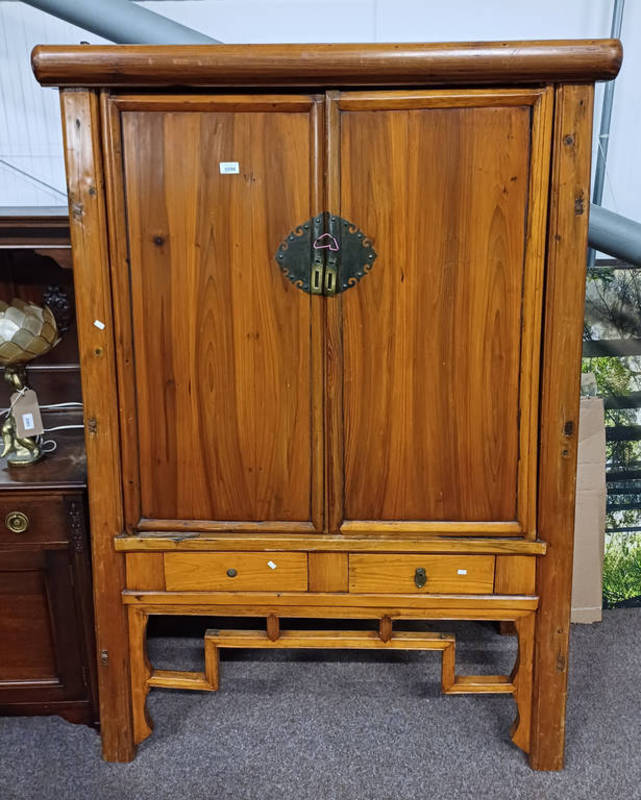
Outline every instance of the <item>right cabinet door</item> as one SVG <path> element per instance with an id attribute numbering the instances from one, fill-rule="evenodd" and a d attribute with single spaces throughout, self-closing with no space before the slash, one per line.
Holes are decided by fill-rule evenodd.
<path id="1" fill-rule="evenodd" d="M 371 240 L 378 256 L 371 270 L 356 285 L 328 300 L 328 486 L 330 528 L 352 533 L 430 533 L 535 536 L 536 450 L 540 337 L 552 102 L 551 89 L 336 93 L 328 97 L 328 207 L 353 223 Z"/>

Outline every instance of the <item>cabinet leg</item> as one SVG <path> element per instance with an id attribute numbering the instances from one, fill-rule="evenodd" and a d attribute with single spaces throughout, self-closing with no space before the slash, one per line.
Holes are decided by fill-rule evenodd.
<path id="1" fill-rule="evenodd" d="M 204 648 L 205 654 L 205 675 L 206 679 L 210 685 L 213 692 L 219 689 L 220 678 L 219 657 L 218 649 L 212 638 L 205 636 Z"/>
<path id="2" fill-rule="evenodd" d="M 149 690 L 148 681 L 151 674 L 151 668 L 147 656 L 146 635 L 148 616 L 146 612 L 130 606 L 129 611 L 129 641 L 133 728 L 135 745 L 146 739 L 152 733 L 152 723 L 146 708 L 146 701 Z"/>
<path id="3" fill-rule="evenodd" d="M 514 695 L 517 707 L 517 716 L 510 731 L 512 740 L 517 746 L 528 754 L 530 750 L 530 741 L 532 710 L 532 695 L 535 613 L 531 613 L 526 616 L 516 620 L 514 624 L 518 638 L 518 649 L 517 660 L 511 677 L 515 688 Z"/>

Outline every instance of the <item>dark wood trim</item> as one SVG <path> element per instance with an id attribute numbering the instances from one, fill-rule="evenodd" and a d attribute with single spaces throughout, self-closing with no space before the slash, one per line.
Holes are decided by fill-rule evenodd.
<path id="1" fill-rule="evenodd" d="M 266 87 L 271 86 L 399 86 L 479 85 L 606 80 L 617 76 L 622 58 L 621 42 L 613 39 L 520 42 L 384 44 L 207 45 L 203 46 L 178 45 L 37 46 L 32 53 L 32 68 L 41 85 L 56 85 L 61 87 L 156 86 Z"/>
<path id="2" fill-rule="evenodd" d="M 95 710 L 90 701 L 86 700 L 61 700 L 8 703 L 0 703 L 0 716 L 29 716 L 58 715 L 70 723 L 85 724 L 98 728 Z"/>
<path id="3" fill-rule="evenodd" d="M 4 214 L 0 208 L 0 248 L 28 247 L 33 248 L 53 248 L 70 249 L 69 219 L 67 214 L 39 214 L 33 213 L 21 215 L 15 214 Z M 36 209 L 25 209 L 34 213 Z"/>
<path id="4" fill-rule="evenodd" d="M 94 616 L 92 597 L 89 524 L 87 516 L 87 505 L 82 494 L 66 494 L 63 501 L 69 521 L 74 582 L 78 606 L 77 612 L 80 634 L 82 638 L 83 660 L 86 670 L 85 680 L 90 706 L 93 712 L 93 720 L 97 719 L 99 706 L 97 667 L 95 656 L 96 646 L 93 624 Z"/>

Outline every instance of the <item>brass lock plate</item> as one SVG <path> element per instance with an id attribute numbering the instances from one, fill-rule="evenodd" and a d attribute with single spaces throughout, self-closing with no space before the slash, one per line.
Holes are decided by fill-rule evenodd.
<path id="1" fill-rule="evenodd" d="M 275 255 L 275 259 L 285 277 L 301 290 L 313 294 L 332 296 L 356 285 L 371 269 L 377 256 L 370 240 L 353 223 L 329 212 L 323 212 L 293 229 L 281 243 Z"/>

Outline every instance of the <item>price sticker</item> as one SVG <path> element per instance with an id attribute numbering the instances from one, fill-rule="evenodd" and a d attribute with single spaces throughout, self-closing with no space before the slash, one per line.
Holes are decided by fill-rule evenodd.
<path id="1" fill-rule="evenodd" d="M 17 392 L 11 396 L 11 401 L 12 413 L 16 422 L 16 433 L 19 438 L 31 437 L 41 435 L 44 431 L 36 391 L 29 389 L 21 393 Z"/>

